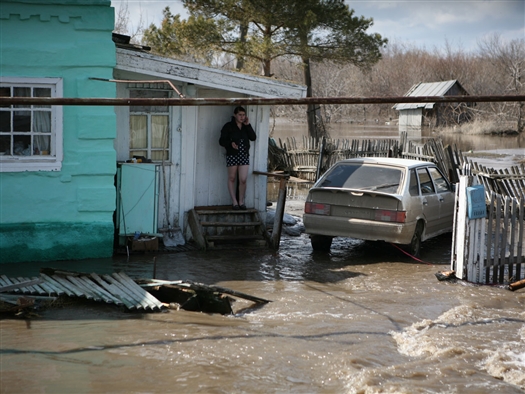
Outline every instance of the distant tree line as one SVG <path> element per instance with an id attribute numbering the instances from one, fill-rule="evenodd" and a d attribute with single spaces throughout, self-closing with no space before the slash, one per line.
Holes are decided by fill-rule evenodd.
<path id="1" fill-rule="evenodd" d="M 390 43 L 381 50 L 382 58 L 368 70 L 361 70 L 353 65 L 339 64 L 328 61 L 315 63 L 312 68 L 314 97 L 377 97 L 402 96 L 415 84 L 422 82 L 436 82 L 457 79 L 470 95 L 525 95 L 525 39 L 517 39 L 506 42 L 497 34 L 479 42 L 477 51 L 468 52 L 460 48 L 455 49 L 447 42 L 444 48 L 438 48 L 430 51 L 401 43 Z M 392 104 L 372 104 L 368 105 L 324 105 L 322 109 L 324 122 L 354 121 L 358 122 L 371 121 L 388 122 L 398 117 L 398 111 L 392 109 Z M 500 103 L 479 103 L 471 109 L 474 120 L 488 121 L 522 133 L 525 125 L 524 102 L 502 102 Z M 301 83 L 300 65 L 292 60 L 281 59 L 275 63 L 274 72 L 281 78 Z M 280 106 L 274 110 L 277 116 L 291 117 L 298 121 L 304 116 L 304 109 L 299 106 L 293 108 Z"/>
<path id="2" fill-rule="evenodd" d="M 455 49 L 447 41 L 444 47 L 430 50 L 418 48 L 409 44 L 389 42 L 379 35 L 365 33 L 373 22 L 371 18 L 358 17 L 340 0 L 181 0 L 190 13 L 187 21 L 171 13 L 168 7 L 163 12 L 164 17 L 160 26 L 151 25 L 142 31 L 142 44 L 151 46 L 154 53 L 182 60 L 305 84 L 308 97 L 377 97 L 402 96 L 415 84 L 422 82 L 436 82 L 457 79 L 470 95 L 525 95 L 525 39 L 504 40 L 497 34 L 480 41 L 476 51 L 466 51 L 461 48 Z M 307 121 L 310 135 L 319 135 L 319 128 L 326 124 L 347 121 L 363 122 L 373 120 L 383 123 L 398 118 L 398 113 L 389 105 L 334 105 L 316 106 L 274 106 L 273 116 L 290 118 L 296 121 Z M 524 103 L 478 103 L 473 110 L 474 119 L 506 125 L 519 132 L 525 129 Z M 118 10 L 116 26 L 121 33 L 126 31 L 127 11 Z"/>

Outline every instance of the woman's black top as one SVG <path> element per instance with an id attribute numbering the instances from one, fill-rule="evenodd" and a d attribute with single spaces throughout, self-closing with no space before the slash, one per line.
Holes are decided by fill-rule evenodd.
<path id="1" fill-rule="evenodd" d="M 243 124 L 240 130 L 237 125 L 234 117 L 232 117 L 232 120 L 224 125 L 221 131 L 221 135 L 219 140 L 219 144 L 225 148 L 227 155 L 237 155 L 239 150 L 232 147 L 232 142 L 235 142 L 239 147 L 241 144 L 242 139 L 244 150 L 248 153 L 250 146 L 250 141 L 256 141 L 256 136 L 255 132 L 250 124 L 246 125 Z"/>

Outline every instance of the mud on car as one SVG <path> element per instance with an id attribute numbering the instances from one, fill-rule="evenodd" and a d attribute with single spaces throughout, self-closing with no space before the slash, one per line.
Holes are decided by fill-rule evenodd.
<path id="1" fill-rule="evenodd" d="M 314 250 L 330 250 L 333 237 L 346 237 L 374 241 L 384 241 L 402 245 L 407 252 L 415 256 L 420 254 L 421 242 L 444 233 L 452 231 L 455 202 L 454 188 L 434 163 L 406 159 L 384 158 L 360 158 L 340 161 L 332 166 L 310 189 L 306 200 L 303 221 Z"/>

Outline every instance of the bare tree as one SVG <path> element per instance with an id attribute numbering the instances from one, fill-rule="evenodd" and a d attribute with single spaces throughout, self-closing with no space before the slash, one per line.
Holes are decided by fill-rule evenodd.
<path id="1" fill-rule="evenodd" d="M 495 33 L 490 37 L 480 41 L 478 45 L 485 58 L 498 68 L 505 77 L 503 82 L 505 92 L 516 95 L 523 94 L 525 88 L 523 78 L 525 75 L 525 39 L 514 39 L 507 43 L 504 42 L 499 34 Z M 525 129 L 524 106 L 523 102 L 513 104 L 516 110 L 517 124 L 517 130 L 519 134 Z"/>
<path id="2" fill-rule="evenodd" d="M 121 2 L 119 8 L 116 7 L 115 23 L 114 32 L 116 33 L 130 36 L 130 42 L 132 43 L 139 44 L 142 38 L 142 34 L 145 29 L 144 27 L 145 23 L 143 19 L 143 14 L 144 13 L 140 12 L 140 17 L 136 26 L 133 26 L 130 20 L 130 13 L 129 9 L 128 0 Z"/>

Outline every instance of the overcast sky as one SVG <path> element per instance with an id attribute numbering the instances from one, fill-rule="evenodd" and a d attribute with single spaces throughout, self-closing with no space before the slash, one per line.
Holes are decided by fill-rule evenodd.
<path id="1" fill-rule="evenodd" d="M 498 32 L 503 39 L 525 38 L 525 0 L 362 0 L 358 1 L 346 1 L 350 8 L 354 9 L 355 15 L 374 19 L 374 24 L 367 32 L 376 32 L 393 42 L 424 48 L 430 51 L 436 48 L 443 50 L 447 41 L 455 49 L 475 51 L 479 40 Z M 141 13 L 145 27 L 152 23 L 159 25 L 162 19 L 162 10 L 168 5 L 173 14 L 180 14 L 183 20 L 188 16 L 180 1 L 142 0 L 112 0 L 112 4 L 116 9 L 126 2 L 130 13 L 131 28 L 138 26 Z"/>

